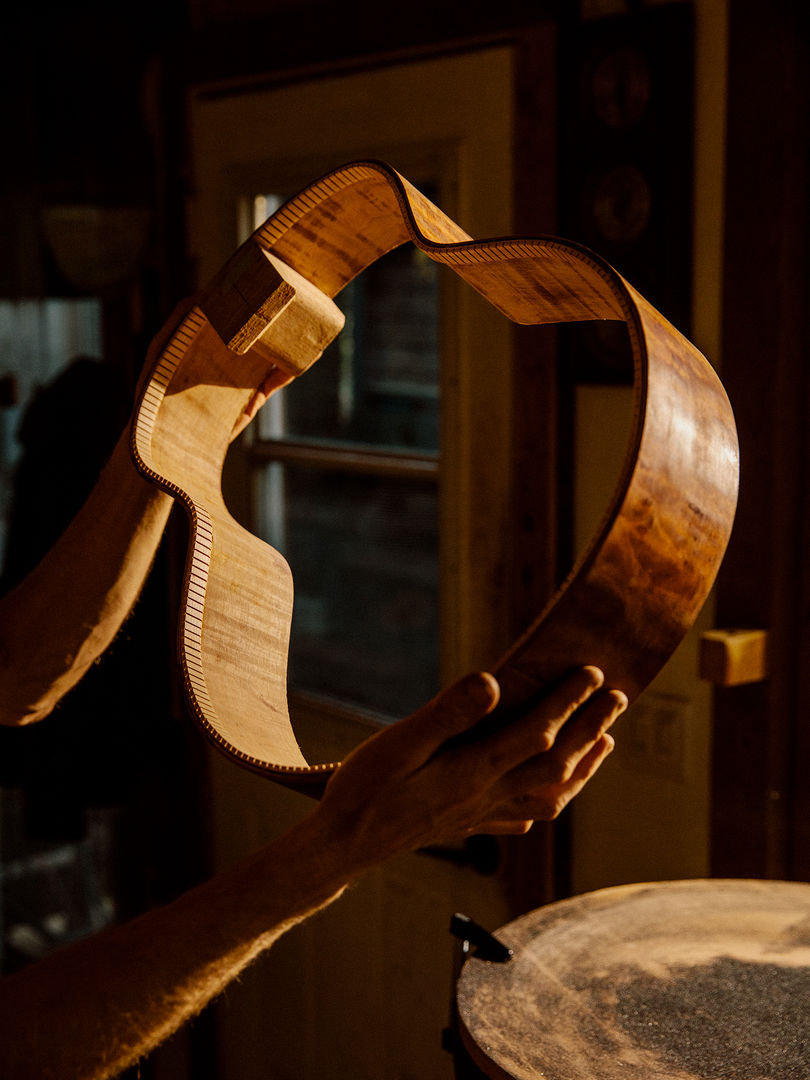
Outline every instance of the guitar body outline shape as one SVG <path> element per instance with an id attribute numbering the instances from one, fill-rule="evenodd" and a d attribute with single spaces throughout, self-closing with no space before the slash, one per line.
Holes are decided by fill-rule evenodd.
<path id="1" fill-rule="evenodd" d="M 657 673 L 694 623 L 714 583 L 733 525 L 739 478 L 739 453 L 733 414 L 722 384 L 708 361 L 603 259 L 578 244 L 555 237 L 472 239 L 389 165 L 373 160 L 350 163 L 321 177 L 283 205 L 238 249 L 192 307 L 164 349 L 141 393 L 132 429 L 132 456 L 139 471 L 182 503 L 191 524 L 178 633 L 178 654 L 189 711 L 210 740 L 241 765 L 316 796 L 339 763 L 308 763 L 297 744 L 287 705 L 287 661 L 293 590 L 290 569 L 280 553 L 235 522 L 221 496 L 221 474 L 232 431 L 266 396 L 306 371 L 342 327 L 342 315 L 331 299 L 351 280 L 392 248 L 410 241 L 435 262 L 449 267 L 514 323 L 533 324 L 612 319 L 626 323 L 634 361 L 634 412 L 624 465 L 602 521 L 574 567 L 529 628 L 491 668 L 502 688 L 494 723 L 530 702 L 574 668 L 591 663 L 603 669 L 606 687 L 622 690 L 632 702 Z"/>

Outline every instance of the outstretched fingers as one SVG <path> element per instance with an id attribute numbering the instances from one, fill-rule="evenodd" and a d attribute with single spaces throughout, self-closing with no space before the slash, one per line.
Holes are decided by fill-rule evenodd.
<path id="1" fill-rule="evenodd" d="M 611 690 L 598 693 L 589 701 L 561 732 L 553 749 L 544 757 L 544 763 L 551 774 L 550 778 L 556 778 L 561 782 L 566 782 L 576 775 L 583 761 L 593 748 L 607 732 L 627 707 L 627 698 L 621 691 Z"/>
<path id="2" fill-rule="evenodd" d="M 576 670 L 548 692 L 536 703 L 517 716 L 511 716 L 469 746 L 469 767 L 483 774 L 489 783 L 497 782 L 500 778 L 536 755 L 549 751 L 568 724 L 600 689 L 604 681 L 603 673 L 597 668 L 588 666 Z"/>
<path id="3" fill-rule="evenodd" d="M 607 757 L 615 749 L 615 739 L 605 731 L 596 741 L 592 747 L 581 757 L 569 780 L 565 782 L 567 787 L 571 789 L 571 798 L 590 780 Z"/>
<path id="4" fill-rule="evenodd" d="M 295 376 L 285 372 L 279 368 L 274 368 L 261 385 L 256 389 L 242 413 L 235 422 L 230 435 L 230 441 L 234 441 L 250 423 L 272 395 L 278 390 L 292 382 Z"/>
<path id="5" fill-rule="evenodd" d="M 478 832 L 521 834 L 527 832 L 535 819 L 551 819 L 596 770 L 613 745 L 606 731 L 623 707 L 624 695 L 602 691 L 603 675 L 597 668 L 584 668 L 573 674 L 522 715 L 501 719 L 496 716 L 477 726 L 497 705 L 501 691 L 495 678 L 485 673 L 470 675 L 456 683 L 409 717 L 378 732 L 350 754 L 328 783 L 318 810 L 329 830 L 348 837 L 352 865 L 359 869 L 391 854 Z"/>
<path id="6" fill-rule="evenodd" d="M 608 730 L 627 707 L 627 698 L 620 691 L 603 691 L 595 696 L 583 709 L 572 718 L 551 749 L 525 761 L 503 777 L 498 786 L 498 819 L 518 820 L 529 817 L 540 820 L 553 820 L 593 776 L 614 747 L 614 741 Z"/>
<path id="7" fill-rule="evenodd" d="M 496 707 L 500 694 L 500 689 L 494 677 L 488 673 L 481 672 L 467 675 L 444 690 L 414 713 L 380 732 L 365 744 L 364 754 L 370 760 L 372 755 L 391 763 L 397 762 L 396 772 L 416 770 L 428 761 L 449 741 L 469 731 Z"/>

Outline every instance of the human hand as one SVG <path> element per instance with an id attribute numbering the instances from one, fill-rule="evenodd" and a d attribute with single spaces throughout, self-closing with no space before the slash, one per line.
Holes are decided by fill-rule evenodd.
<path id="1" fill-rule="evenodd" d="M 245 408 L 235 423 L 230 435 L 230 441 L 236 439 L 254 418 L 273 393 L 290 383 L 295 376 L 278 368 L 274 368 L 263 382 L 254 392 Z"/>
<path id="2" fill-rule="evenodd" d="M 331 778 L 316 812 L 339 837 L 360 869 L 399 852 L 457 839 L 475 833 L 527 833 L 534 820 L 553 820 L 591 778 L 614 746 L 608 730 L 628 702 L 622 692 L 602 689 L 605 678 L 597 668 L 587 667 L 575 671 L 537 704 L 506 725 L 475 738 L 475 725 L 496 707 L 500 690 L 493 676 L 483 673 L 466 676 L 411 716 L 377 733 L 353 752 Z M 472 733 L 472 738 L 459 740 L 458 736 Z"/>
<path id="3" fill-rule="evenodd" d="M 194 298 L 186 298 L 177 304 L 159 331 L 154 335 L 148 347 L 144 363 L 136 388 L 136 407 L 161 355 L 184 320 L 194 306 Z M 229 441 L 234 441 L 250 423 L 272 394 L 293 380 L 294 376 L 278 368 L 272 367 L 267 376 L 256 389 L 242 412 L 235 422 L 229 436 Z M 227 350 L 226 346 L 220 342 L 222 349 Z"/>

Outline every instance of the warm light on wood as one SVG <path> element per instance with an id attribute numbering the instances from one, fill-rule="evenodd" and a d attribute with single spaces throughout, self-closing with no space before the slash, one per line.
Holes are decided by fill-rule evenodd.
<path id="1" fill-rule="evenodd" d="M 733 686 L 762 681 L 768 674 L 768 633 L 764 630 L 736 630 L 716 630 L 704 632 L 700 637 L 699 660 L 700 677 L 719 686 Z"/>
<path id="2" fill-rule="evenodd" d="M 554 238 L 473 240 L 393 169 L 374 161 L 353 163 L 326 175 L 284 205 L 233 256 L 171 339 L 145 388 L 133 434 L 133 454 L 140 471 L 183 503 L 192 523 L 184 609 L 180 621 L 180 657 L 190 709 L 204 731 L 221 749 L 256 771 L 315 792 L 336 763 L 307 763 L 297 745 L 286 706 L 286 665 L 293 591 L 289 568 L 280 554 L 239 526 L 224 507 L 219 481 L 230 436 L 256 400 L 256 387 L 269 394 L 306 369 L 338 331 L 342 317 L 331 299 L 353 278 L 388 251 L 409 240 L 434 261 L 450 268 L 512 321 L 529 324 L 618 319 L 627 324 L 635 362 L 635 414 L 623 471 L 600 528 L 560 591 L 519 641 L 491 667 L 502 687 L 501 717 L 539 694 L 574 666 L 596 663 L 605 673 L 607 684 L 635 698 L 668 659 L 700 611 L 722 560 L 737 504 L 738 452 L 733 416 L 719 379 L 704 357 L 601 258 L 576 244 Z"/>

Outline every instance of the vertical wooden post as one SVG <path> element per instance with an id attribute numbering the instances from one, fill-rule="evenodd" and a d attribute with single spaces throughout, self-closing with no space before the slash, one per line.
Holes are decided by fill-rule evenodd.
<path id="1" fill-rule="evenodd" d="M 513 404 L 514 561 L 512 565 L 514 634 L 520 633 L 546 604 L 558 582 L 558 488 L 559 454 L 556 331 L 550 326 L 517 327 L 513 328 L 515 398 Z M 516 36 L 515 49 L 514 233 L 525 236 L 552 234 L 556 232 L 557 120 L 557 33 L 555 24 L 550 21 L 523 28 Z M 554 834 L 561 828 L 537 823 L 527 838 L 504 842 L 510 869 L 509 880 L 515 909 L 521 912 L 556 898 Z"/>
<path id="2" fill-rule="evenodd" d="M 777 3 L 766 12 L 751 0 L 729 5 L 729 77 L 723 349 L 723 378 L 736 414 L 741 446 L 741 491 L 734 533 L 717 585 L 719 626 L 760 626 L 769 629 L 772 663 L 766 681 L 716 690 L 713 765 L 712 873 L 719 876 L 806 877 L 810 874 L 810 800 L 806 778 L 810 762 L 810 703 L 805 674 L 810 656 L 808 552 L 810 529 L 806 490 L 810 469 L 810 442 L 807 431 L 807 302 L 810 183 L 807 142 L 810 111 L 808 39 L 799 29 L 797 4 Z"/>

